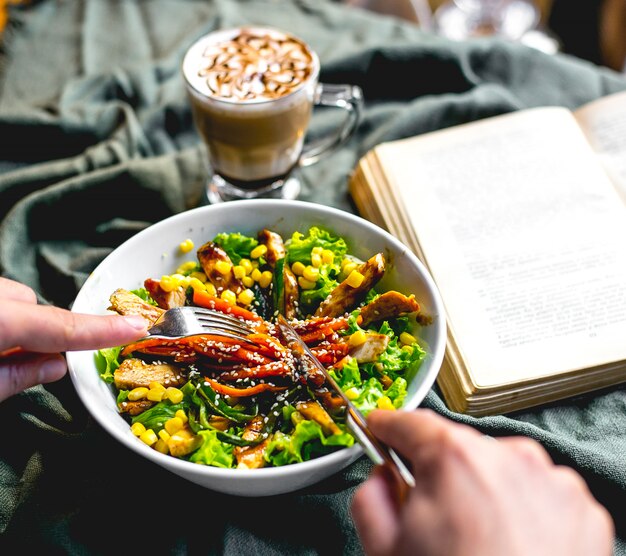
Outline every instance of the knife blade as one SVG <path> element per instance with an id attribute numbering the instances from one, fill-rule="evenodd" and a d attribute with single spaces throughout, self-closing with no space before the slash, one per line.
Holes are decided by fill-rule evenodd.
<path id="1" fill-rule="evenodd" d="M 307 362 L 323 374 L 327 383 L 342 400 L 345 405 L 347 413 L 346 423 L 350 431 L 360 444 L 365 452 L 375 465 L 386 465 L 395 470 L 404 483 L 411 488 L 415 486 L 415 479 L 402 460 L 395 451 L 381 442 L 371 431 L 364 416 L 346 395 L 324 366 L 310 350 L 294 328 L 282 315 L 278 315 L 277 323 L 293 355 L 301 361 Z"/>

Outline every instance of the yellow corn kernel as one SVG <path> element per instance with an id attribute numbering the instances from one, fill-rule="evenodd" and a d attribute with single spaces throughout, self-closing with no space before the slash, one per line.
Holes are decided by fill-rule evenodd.
<path id="1" fill-rule="evenodd" d="M 181 420 L 183 424 L 186 424 L 188 421 L 188 419 L 184 411 L 185 410 L 180 409 L 176 411 L 175 416 Z"/>
<path id="2" fill-rule="evenodd" d="M 187 261 L 179 266 L 176 272 L 181 274 L 185 274 L 187 272 L 195 270 L 198 264 L 194 261 Z"/>
<path id="3" fill-rule="evenodd" d="M 325 264 L 332 264 L 334 261 L 334 254 L 331 250 L 325 249 L 323 249 L 321 253 L 322 261 Z"/>
<path id="4" fill-rule="evenodd" d="M 412 354 L 414 350 L 414 349 L 413 345 L 403 345 L 401 349 L 406 352 L 410 354 Z"/>
<path id="5" fill-rule="evenodd" d="M 303 276 L 299 276 L 301 277 L 298 277 L 298 283 L 302 289 L 307 290 L 313 289 L 316 287 L 316 283 L 305 279 Z"/>
<path id="6" fill-rule="evenodd" d="M 223 275 L 227 275 L 231 272 L 232 266 L 231 264 L 225 261 L 217 261 L 215 264 L 215 268 L 219 273 Z"/>
<path id="7" fill-rule="evenodd" d="M 311 252 L 312 256 L 314 254 L 321 255 L 323 251 L 323 248 L 319 246 L 317 246 L 312 248 Z"/>
<path id="8" fill-rule="evenodd" d="M 253 270 L 253 266 L 250 260 L 245 258 L 240 260 L 239 265 L 243 267 L 245 270 L 246 275 L 250 274 Z"/>
<path id="9" fill-rule="evenodd" d="M 172 277 L 168 275 L 163 275 L 161 278 L 159 283 L 162 290 L 166 292 L 171 292 L 176 289 L 177 285 L 172 279 Z"/>
<path id="10" fill-rule="evenodd" d="M 194 247 L 194 242 L 190 239 L 189 238 L 179 243 L 179 248 L 181 252 L 186 253 L 190 252 Z"/>
<path id="11" fill-rule="evenodd" d="M 162 391 L 164 392 L 166 388 L 160 382 L 156 381 L 153 381 L 149 383 L 149 389 L 153 390 L 157 390 Z"/>
<path id="12" fill-rule="evenodd" d="M 297 261 L 293 263 L 291 267 L 292 271 L 295 275 L 300 276 L 304 273 L 305 266 L 302 262 L 298 261 Z"/>
<path id="13" fill-rule="evenodd" d="M 250 276 L 246 276 L 242 278 L 242 282 L 246 288 L 249 288 L 253 286 L 254 285 L 254 281 L 252 277 Z"/>
<path id="14" fill-rule="evenodd" d="M 357 263 L 351 262 L 349 262 L 343 266 L 342 271 L 342 275 L 347 276 L 358 267 Z"/>
<path id="15" fill-rule="evenodd" d="M 354 288 L 360 287 L 365 278 L 363 274 L 354 269 L 348 276 L 345 280 L 346 284 Z"/>
<path id="16" fill-rule="evenodd" d="M 205 284 L 206 292 L 210 295 L 215 296 L 217 293 L 217 291 L 215 287 L 212 283 L 208 282 Z"/>
<path id="17" fill-rule="evenodd" d="M 167 442 L 171 435 L 164 429 L 161 429 L 158 433 L 159 438 Z"/>
<path id="18" fill-rule="evenodd" d="M 250 253 L 250 257 L 253 259 L 257 259 L 261 257 L 267 253 L 267 246 L 263 244 L 260 244 L 255 247 Z"/>
<path id="19" fill-rule="evenodd" d="M 348 342 L 350 346 L 354 347 L 358 346 L 362 344 L 367 340 L 367 336 L 366 332 L 362 330 L 358 330 L 351 335 Z"/>
<path id="20" fill-rule="evenodd" d="M 237 297 L 238 302 L 246 306 L 251 304 L 255 297 L 253 292 L 249 289 L 246 289 L 239 293 Z"/>
<path id="21" fill-rule="evenodd" d="M 358 398 L 359 396 L 359 392 L 357 388 L 356 387 L 352 387 L 348 389 L 344 392 L 344 393 L 349 400 L 354 400 Z"/>
<path id="22" fill-rule="evenodd" d="M 165 397 L 170 400 L 174 404 L 179 404 L 183 399 L 183 394 L 181 390 L 175 387 L 168 387 L 165 392 L 166 392 Z"/>
<path id="23" fill-rule="evenodd" d="M 141 423 L 140 422 L 136 422 L 131 425 L 131 431 L 134 435 L 138 437 L 146 431 L 146 430 L 145 426 Z"/>
<path id="24" fill-rule="evenodd" d="M 195 291 L 206 291 L 206 287 L 204 283 L 198 279 L 194 277 L 190 277 L 189 284 L 190 287 Z"/>
<path id="25" fill-rule="evenodd" d="M 302 274 L 302 275 L 305 279 L 310 281 L 312 282 L 316 282 L 319 277 L 319 269 L 312 266 L 307 266 L 304 270 Z"/>
<path id="26" fill-rule="evenodd" d="M 158 439 L 156 443 L 154 444 L 153 448 L 157 451 L 161 453 L 166 455 L 169 454 L 169 449 L 167 443 L 167 441 L 162 439 Z"/>
<path id="27" fill-rule="evenodd" d="M 262 275 L 261 271 L 257 268 L 256 268 L 251 272 L 250 276 L 254 281 L 258 282 L 260 279 Z"/>
<path id="28" fill-rule="evenodd" d="M 128 395 L 128 400 L 133 401 L 137 401 L 141 399 L 145 398 L 148 393 L 148 388 L 144 387 L 138 387 L 131 390 Z"/>
<path id="29" fill-rule="evenodd" d="M 232 268 L 235 278 L 240 279 L 240 280 L 246 276 L 246 269 L 241 265 L 236 265 L 232 267 Z"/>
<path id="30" fill-rule="evenodd" d="M 407 332 L 402 332 L 399 337 L 400 342 L 405 345 L 410 345 L 416 343 L 416 338 L 412 335 Z"/>
<path id="31" fill-rule="evenodd" d="M 229 290 L 223 290 L 220 296 L 223 300 L 229 303 L 234 305 L 237 301 L 237 297 L 235 293 L 233 291 Z"/>
<path id="32" fill-rule="evenodd" d="M 352 260 L 346 257 L 345 256 L 342 260 L 340 265 L 342 269 L 348 264 L 353 262 Z"/>
<path id="33" fill-rule="evenodd" d="M 321 255 L 317 253 L 313 253 L 311 256 L 311 262 L 312 266 L 316 267 L 316 268 L 321 266 L 322 262 L 322 260 Z"/>
<path id="34" fill-rule="evenodd" d="M 164 390 L 156 389 L 150 389 L 147 394 L 146 397 L 148 400 L 156 402 L 160 402 L 163 400 L 164 394 Z"/>
<path id="35" fill-rule="evenodd" d="M 207 282 L 207 278 L 206 273 L 198 271 L 194 271 L 196 272 L 192 272 L 189 276 L 191 279 L 195 278 L 199 280 L 200 282 L 205 283 Z"/>
<path id="36" fill-rule="evenodd" d="M 272 282 L 273 278 L 272 272 L 268 271 L 262 271 L 261 276 L 258 280 L 259 285 L 263 288 L 265 288 L 269 287 Z"/>
<path id="37" fill-rule="evenodd" d="M 140 440 L 146 444 L 146 445 L 151 446 L 157 442 L 158 438 L 155 432 L 151 429 L 147 429 L 146 431 L 142 433 L 139 437 Z"/>
<path id="38" fill-rule="evenodd" d="M 396 409 L 388 396 L 383 396 L 377 400 L 377 406 L 379 409 L 388 410 L 394 410 Z"/>
<path id="39" fill-rule="evenodd" d="M 182 429 L 185 423 L 183 421 L 180 417 L 175 416 L 167 420 L 164 425 L 165 430 L 171 435 L 173 435 L 177 432 Z"/>

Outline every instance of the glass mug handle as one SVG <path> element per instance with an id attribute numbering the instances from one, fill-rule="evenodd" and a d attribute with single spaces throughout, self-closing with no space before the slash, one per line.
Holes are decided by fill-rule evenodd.
<path id="1" fill-rule="evenodd" d="M 363 106 L 363 95 L 360 87 L 352 85 L 325 84 L 319 83 L 316 88 L 313 104 L 315 106 L 324 106 L 341 108 L 347 111 L 347 118 L 336 132 L 330 136 L 318 139 L 305 144 L 299 160 L 298 165 L 304 167 L 314 164 L 321 158 L 332 153 L 344 144 L 354 131 L 360 119 Z"/>

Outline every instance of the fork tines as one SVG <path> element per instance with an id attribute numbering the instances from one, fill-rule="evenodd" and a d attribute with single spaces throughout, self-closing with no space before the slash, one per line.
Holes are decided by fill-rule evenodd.
<path id="1" fill-rule="evenodd" d="M 230 315 L 209 309 L 193 307 L 193 313 L 199 322 L 204 326 L 205 324 L 212 327 L 241 333 L 245 335 L 250 334 L 252 330 L 238 319 Z"/>

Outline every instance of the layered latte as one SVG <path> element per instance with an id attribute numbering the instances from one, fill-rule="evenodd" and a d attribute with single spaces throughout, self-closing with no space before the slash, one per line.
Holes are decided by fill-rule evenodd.
<path id="1" fill-rule="evenodd" d="M 212 33 L 196 42 L 188 51 L 183 62 L 183 71 L 190 97 L 196 125 L 208 148 L 212 169 L 231 184 L 245 189 L 263 187 L 285 177 L 297 163 L 301 152 L 306 128 L 309 122 L 319 67 L 317 56 L 299 39 L 277 30 L 260 28 L 242 28 Z"/>

